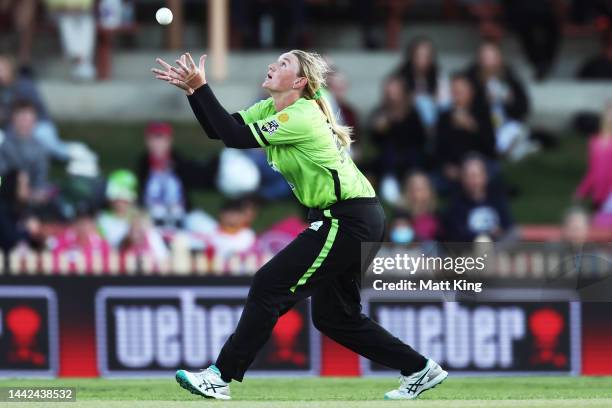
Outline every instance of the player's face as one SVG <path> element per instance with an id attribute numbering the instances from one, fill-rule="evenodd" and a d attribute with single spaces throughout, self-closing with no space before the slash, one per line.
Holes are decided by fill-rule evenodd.
<path id="1" fill-rule="evenodd" d="M 287 91 L 295 88 L 298 77 L 299 69 L 299 62 L 296 56 L 290 53 L 283 53 L 277 61 L 269 65 L 266 77 L 261 86 L 268 91 L 281 92 Z"/>

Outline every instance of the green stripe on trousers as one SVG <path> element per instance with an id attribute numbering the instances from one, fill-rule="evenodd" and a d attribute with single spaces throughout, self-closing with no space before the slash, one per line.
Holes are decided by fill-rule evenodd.
<path id="1" fill-rule="evenodd" d="M 328 255 L 335 240 L 337 233 L 339 224 L 337 219 L 333 218 L 331 220 L 331 226 L 329 231 L 325 242 L 320 252 L 315 260 L 305 273 L 294 286 L 290 288 L 290 291 L 294 293 L 298 286 L 304 285 L 310 277 L 321 265 Z"/>

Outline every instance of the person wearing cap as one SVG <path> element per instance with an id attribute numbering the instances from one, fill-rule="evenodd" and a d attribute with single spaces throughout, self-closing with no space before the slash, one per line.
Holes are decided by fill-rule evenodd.
<path id="1" fill-rule="evenodd" d="M 183 227 L 184 216 L 192 210 L 191 194 L 195 190 L 213 189 L 218 167 L 218 157 L 214 157 L 205 162 L 187 159 L 173 148 L 173 130 L 170 124 L 163 122 L 150 122 L 145 129 L 145 141 L 146 151 L 142 153 L 138 161 L 137 170 L 140 198 L 139 204 L 148 212 L 156 225 L 170 227 Z"/>
<path id="2" fill-rule="evenodd" d="M 97 222 L 98 228 L 103 236 L 114 249 L 119 248 L 122 241 L 128 234 L 133 217 L 137 214 L 137 209 L 135 205 L 137 198 L 137 190 L 138 182 L 134 174 L 127 170 L 122 169 L 112 172 L 108 179 L 106 190 L 106 197 L 109 204 L 109 210 L 101 213 L 98 217 Z"/>

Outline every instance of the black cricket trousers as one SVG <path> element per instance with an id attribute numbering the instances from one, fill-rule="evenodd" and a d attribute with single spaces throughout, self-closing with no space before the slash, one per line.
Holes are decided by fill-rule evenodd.
<path id="1" fill-rule="evenodd" d="M 362 259 L 361 252 L 361 242 L 381 242 L 384 235 L 384 211 L 376 198 L 358 198 L 339 202 L 324 210 L 310 210 L 308 219 L 313 223 L 255 274 L 244 309 L 236 329 L 224 345 L 216 362 L 224 380 L 234 379 L 240 381 L 260 349 L 268 339 L 277 320 L 297 302 L 311 296 L 311 312 L 314 326 L 330 338 L 359 354 L 382 365 L 409 373 L 424 369 L 427 360 L 420 354 L 402 342 L 361 312 L 360 296 Z M 366 267 L 375 255 L 373 251 L 364 257 Z"/>

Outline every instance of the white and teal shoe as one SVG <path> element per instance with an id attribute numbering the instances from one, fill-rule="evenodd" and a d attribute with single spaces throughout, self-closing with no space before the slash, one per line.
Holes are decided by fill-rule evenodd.
<path id="1" fill-rule="evenodd" d="M 426 366 L 423 370 L 414 373 L 408 376 L 401 375 L 399 379 L 400 383 L 399 388 L 388 392 L 385 394 L 384 399 L 391 400 L 416 399 L 421 393 L 438 385 L 448 376 L 448 372 L 442 369 L 435 361 L 428 359 Z"/>
<path id="2" fill-rule="evenodd" d="M 231 400 L 229 384 L 222 380 L 220 371 L 216 366 L 212 365 L 206 369 L 199 372 L 189 372 L 185 370 L 177 370 L 175 377 L 180 386 L 193 394 L 202 396 L 206 398 L 211 398 L 225 400 Z"/>

